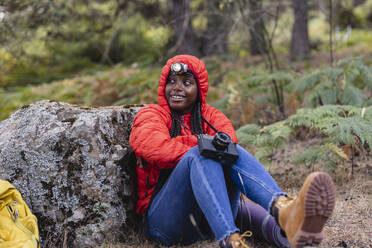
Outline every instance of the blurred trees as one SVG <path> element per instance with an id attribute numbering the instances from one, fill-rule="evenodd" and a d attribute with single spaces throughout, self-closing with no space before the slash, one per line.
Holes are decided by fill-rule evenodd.
<path id="1" fill-rule="evenodd" d="M 222 8 L 220 6 L 221 0 L 208 0 L 206 9 L 207 15 L 207 28 L 203 34 L 202 47 L 202 56 L 220 55 L 224 55 L 228 54 L 228 37 L 231 25 L 232 15 L 231 16 L 232 10 L 231 6 L 227 5 Z"/>
<path id="2" fill-rule="evenodd" d="M 123 53 L 119 52 L 124 47 L 119 47 L 117 42 L 118 36 L 111 37 L 112 31 L 118 27 L 128 4 L 124 0 L 112 1 L 90 1 L 88 6 L 86 0 L 64 1 L 59 0 L 51 1 L 43 1 L 33 0 L 19 1 L 7 1 L 3 3 L 6 13 L 0 26 L 0 31 L 6 38 L 1 40 L 1 44 L 9 58 L 6 62 L 11 65 L 8 69 L 8 74 L 13 74 L 19 78 L 13 78 L 21 85 L 32 82 L 36 78 L 41 77 L 40 81 L 64 77 L 70 72 L 75 72 L 86 67 L 92 66 L 93 63 L 98 63 L 102 60 L 109 60 L 114 63 L 124 60 Z M 43 75 L 50 75 L 50 79 Z"/>
<path id="3" fill-rule="evenodd" d="M 190 6 L 191 0 L 172 0 L 172 18 L 169 22 L 173 34 L 169 44 L 168 42 L 169 49 L 167 53 L 170 56 L 182 53 L 191 54 L 198 57 L 202 56 L 221 55 L 228 55 L 228 41 L 229 29 L 231 26 L 231 14 L 232 9 L 230 5 L 223 6 L 225 8 L 220 8 L 221 0 L 210 0 L 197 4 L 198 10 L 193 12 L 191 10 Z M 201 19 L 206 22 L 205 26 L 199 29 L 199 34 L 197 35 L 193 26 L 192 20 L 199 15 L 203 15 Z"/>
<path id="4" fill-rule="evenodd" d="M 266 54 L 267 52 L 267 43 L 266 45 L 267 40 L 265 37 L 265 28 L 263 12 L 263 0 L 249 0 L 247 6 L 250 10 L 250 16 L 251 24 L 249 29 L 250 37 L 250 51 L 252 55 Z"/>
<path id="5" fill-rule="evenodd" d="M 197 38 L 192 25 L 192 18 L 191 14 L 190 5 L 191 0 L 172 0 L 172 4 L 171 16 L 172 16 L 171 25 L 173 33 L 171 42 L 170 43 L 171 48 L 168 54 L 191 54 L 195 56 L 201 56 L 200 45 Z"/>
<path id="6" fill-rule="evenodd" d="M 49 1 L 31 0 L 0 0 L 0 86 L 35 84 L 67 77 L 83 70 L 94 70 L 98 67 L 114 65 L 118 63 L 128 64 L 137 63 L 141 65 L 150 65 L 162 62 L 167 58 L 179 53 L 187 53 L 201 57 L 215 55 L 228 57 L 254 55 L 263 55 L 270 69 L 278 68 L 276 49 L 287 55 L 293 57 L 310 55 L 310 42 L 312 38 L 307 29 L 308 22 L 317 15 L 323 15 L 327 0 L 277 0 L 273 1 L 265 0 L 174 0 L 170 1 L 160 0 L 76 0 L 72 1 L 58 0 Z M 372 0 L 338 0 L 336 8 L 336 24 L 342 28 L 348 25 L 355 27 L 367 27 L 368 17 L 371 13 Z M 287 32 L 289 26 L 293 26 L 292 32 Z M 280 34 L 281 41 L 275 41 Z"/>
<path id="7" fill-rule="evenodd" d="M 0 22 L 0 31 L 1 35 L 0 44 L 0 63 L 4 65 L 0 74 L 0 86 L 8 84 L 7 82 L 18 85 L 48 81 L 66 77 L 84 69 L 102 65 L 112 65 L 118 63 L 132 63 L 142 59 L 143 63 L 153 63 L 159 59 L 164 41 L 158 36 L 154 38 L 156 30 L 162 32 L 164 37 L 167 33 L 161 28 L 157 30 L 150 22 L 156 17 L 146 8 L 150 6 L 152 10 L 158 3 L 152 5 L 147 1 L 109 0 L 95 0 L 89 1 L 83 0 L 65 1 L 61 0 L 47 1 L 30 0 L 26 1 L 18 1 L 2 1 L 0 5 L 3 9 L 4 16 Z"/>
<path id="8" fill-rule="evenodd" d="M 293 0 L 294 24 L 293 24 L 291 40 L 291 53 L 290 55 L 292 59 L 303 58 L 309 56 L 311 52 L 310 48 L 310 44 L 308 32 L 308 5 L 307 0 Z"/>

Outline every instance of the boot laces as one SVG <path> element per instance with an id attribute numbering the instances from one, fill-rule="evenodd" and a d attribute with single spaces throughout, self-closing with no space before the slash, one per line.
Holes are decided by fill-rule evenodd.
<path id="1" fill-rule="evenodd" d="M 237 248 L 241 246 L 242 247 L 247 248 L 251 248 L 245 243 L 244 239 L 248 238 L 252 236 L 252 232 L 248 230 L 249 231 L 244 232 L 243 234 L 239 235 L 239 239 L 234 241 L 233 240 L 231 244 L 233 248 Z"/>

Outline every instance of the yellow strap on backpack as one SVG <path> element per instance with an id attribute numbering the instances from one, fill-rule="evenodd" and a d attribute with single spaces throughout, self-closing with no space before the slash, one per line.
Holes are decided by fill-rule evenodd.
<path id="1" fill-rule="evenodd" d="M 38 240 L 39 240 L 39 234 L 36 216 L 32 214 L 29 208 L 22 198 L 20 192 L 11 184 L 7 181 L 0 179 L 0 248 L 40 248 Z"/>

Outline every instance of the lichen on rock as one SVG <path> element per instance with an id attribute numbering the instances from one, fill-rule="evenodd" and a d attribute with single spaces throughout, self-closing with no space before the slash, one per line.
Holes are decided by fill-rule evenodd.
<path id="1" fill-rule="evenodd" d="M 120 240 L 124 229 L 128 227 L 134 217 L 135 191 L 135 158 L 128 141 L 133 118 L 141 106 L 128 108 L 117 106 L 98 108 L 85 108 L 69 104 L 50 101 L 41 101 L 20 109 L 6 120 L 0 122 L 0 178 L 8 180 L 18 188 L 34 214 L 38 217 L 41 238 L 45 248 L 49 243 L 56 247 L 66 244 L 70 247 L 93 247 L 107 241 Z"/>

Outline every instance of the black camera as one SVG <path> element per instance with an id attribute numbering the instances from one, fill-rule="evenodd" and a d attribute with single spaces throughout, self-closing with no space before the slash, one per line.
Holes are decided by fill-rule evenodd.
<path id="1" fill-rule="evenodd" d="M 198 145 L 200 154 L 208 158 L 211 158 L 218 161 L 222 161 L 224 160 L 228 162 L 233 162 L 237 160 L 239 156 L 236 148 L 236 144 L 232 142 L 230 136 L 223 132 L 217 132 L 215 136 L 211 136 L 206 134 L 202 134 L 197 136 L 198 140 Z"/>

